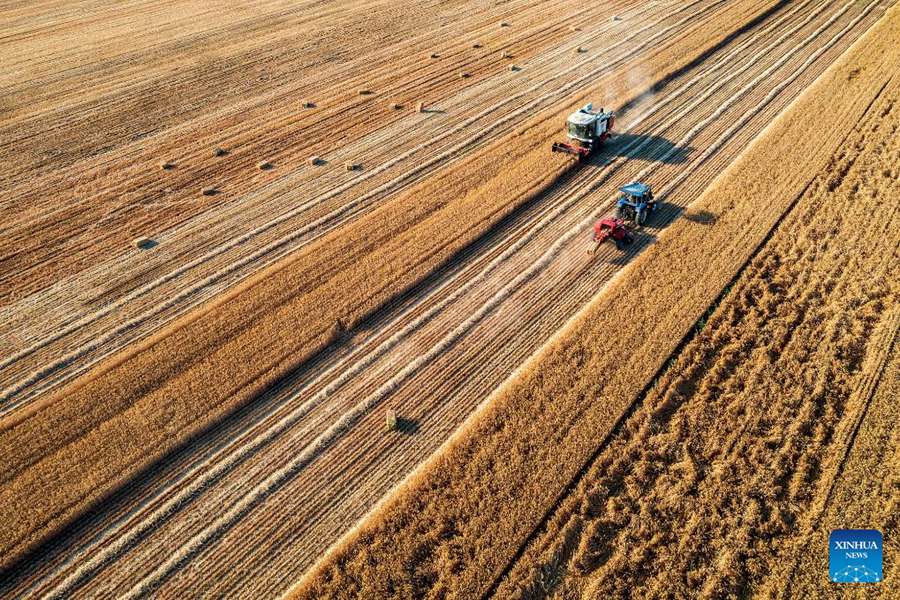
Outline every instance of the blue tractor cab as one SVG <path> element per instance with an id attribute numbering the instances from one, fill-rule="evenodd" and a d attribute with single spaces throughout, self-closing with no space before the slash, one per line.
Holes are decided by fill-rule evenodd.
<path id="1" fill-rule="evenodd" d="M 617 216 L 624 221 L 628 220 L 640 225 L 644 224 L 649 214 L 656 210 L 656 203 L 649 185 L 639 182 L 632 182 L 620 188 L 619 190 L 621 194 L 617 202 Z"/>

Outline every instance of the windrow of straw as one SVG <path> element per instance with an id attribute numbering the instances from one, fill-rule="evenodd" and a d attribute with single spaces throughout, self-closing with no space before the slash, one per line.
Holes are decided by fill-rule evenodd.
<path id="1" fill-rule="evenodd" d="M 408 290 L 554 181 L 571 164 L 564 161 L 548 162 L 548 147 L 570 109 L 568 105 L 543 112 L 434 179 L 428 180 L 346 227 L 342 227 L 132 349 L 115 356 L 58 393 L 5 420 L 0 431 L 0 525 L 0 566 L 10 564 L 148 465 L 265 391 L 272 383 L 333 341 L 332 328 L 339 319 L 350 329 L 377 308 Z M 687 36 L 659 45 L 639 63 L 644 72 L 668 74 L 723 40 L 723 32 L 741 24 L 760 7 L 753 1 L 722 12 L 722 21 L 694 25 Z M 605 91 L 593 86 L 571 102 L 582 103 Z M 625 87 L 620 102 L 645 90 Z"/>
<path id="2" fill-rule="evenodd" d="M 695 218 L 678 220 L 591 305 L 469 421 L 465 430 L 421 469 L 400 490 L 299 583 L 294 598 L 352 595 L 375 597 L 399 592 L 414 596 L 478 597 L 491 590 L 532 535 L 565 496 L 565 490 L 583 470 L 681 343 L 819 173 L 891 77 L 900 52 L 894 41 L 900 33 L 900 14 L 894 9 L 793 103 L 690 208 Z M 594 573 L 603 563 L 604 527 L 617 525 L 595 523 L 583 548 L 587 573 Z M 553 565 L 530 563 L 523 570 L 531 575 L 538 568 L 538 592 L 553 584 Z M 565 531 L 562 544 L 578 551 L 581 531 Z M 601 514 L 605 507 L 580 506 L 579 510 Z M 720 558 L 728 569 L 735 565 L 736 555 Z M 684 473 L 698 468 L 682 460 Z M 602 576 L 587 583 L 603 587 Z M 652 552 L 628 560 L 651 559 Z M 679 393 L 691 394 L 690 385 Z"/>
<path id="3" fill-rule="evenodd" d="M 503 581 L 501 598 L 523 589 L 538 597 L 549 580 L 564 597 L 607 597 L 624 588 L 641 597 L 665 593 L 687 598 L 699 589 L 711 595 L 744 595 L 749 588 L 792 597 L 829 597 L 827 553 L 819 551 L 830 530 L 863 523 L 891 536 L 890 459 L 900 452 L 900 436 L 892 432 L 900 406 L 889 401 L 891 348 L 896 369 L 900 337 L 900 279 L 889 277 L 899 269 L 900 210 L 884 210 L 884 200 L 900 192 L 900 184 L 892 175 L 900 155 L 900 82 L 894 79 L 868 111 L 863 121 L 813 183 L 711 313 L 697 322 L 695 337 L 675 357 L 629 419 L 612 435 L 572 493 L 567 496 Z M 824 506 L 830 504 L 827 528 L 817 526 Z M 884 215 L 875 226 L 870 223 L 872 213 Z M 703 539 L 703 544 L 685 544 L 689 539 Z"/>

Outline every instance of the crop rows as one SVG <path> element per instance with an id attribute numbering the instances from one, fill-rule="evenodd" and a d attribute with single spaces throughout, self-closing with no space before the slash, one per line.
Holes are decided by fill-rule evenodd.
<path id="1" fill-rule="evenodd" d="M 260 585 L 270 585 L 275 573 L 280 573 L 282 587 L 290 581 L 291 563 L 297 555 L 276 552 L 277 560 L 265 549 L 288 548 L 297 540 L 296 551 L 309 558 L 321 551 L 321 540 L 315 537 L 316 530 L 334 536 L 347 528 L 346 518 L 354 519 L 384 492 L 384 487 L 412 468 L 462 420 L 481 399 L 484 387 L 499 384 L 505 369 L 511 369 L 536 348 L 621 266 L 605 263 L 588 277 L 573 279 L 572 274 L 584 270 L 584 245 L 576 234 L 559 254 L 565 260 L 540 271 L 555 276 L 537 288 L 542 278 L 521 278 L 521 292 L 504 299 L 503 282 L 515 281 L 515 275 L 524 271 L 532 257 L 539 257 L 567 232 L 582 231 L 584 218 L 597 210 L 597 197 L 606 198 L 614 184 L 610 176 L 655 175 L 654 183 L 672 179 L 673 173 L 696 171 L 695 177 L 677 189 L 687 203 L 730 159 L 792 96 L 779 97 L 778 102 L 764 104 L 766 110 L 754 115 L 753 126 L 741 130 L 743 140 L 727 126 L 746 112 L 743 103 L 752 103 L 767 98 L 781 71 L 765 72 L 776 62 L 774 48 L 758 58 L 767 58 L 740 80 L 716 86 L 734 66 L 725 61 L 710 70 L 703 84 L 715 91 L 708 97 L 710 105 L 702 110 L 691 109 L 691 95 L 682 95 L 674 106 L 665 105 L 666 94 L 660 95 L 660 103 L 666 110 L 655 115 L 645 131 L 693 143 L 703 139 L 704 148 L 725 149 L 729 152 L 699 154 L 701 161 L 660 163 L 656 174 L 645 170 L 646 161 L 678 154 L 664 138 L 645 144 L 645 138 L 623 136 L 622 147 L 632 149 L 622 153 L 634 160 L 629 167 L 623 157 L 611 159 L 607 174 L 592 173 L 557 187 L 542 201 L 512 223 L 509 242 L 494 240 L 501 251 L 523 236 L 529 239 L 517 251 L 488 269 L 489 278 L 477 276 L 491 261 L 483 260 L 472 271 L 451 269 L 448 275 L 463 275 L 437 298 L 452 297 L 453 289 L 473 277 L 483 281 L 477 288 L 467 287 L 466 303 L 442 312 L 440 321 L 430 318 L 412 330 L 423 329 L 416 338 L 398 340 L 382 360 L 367 364 L 367 373 L 372 374 L 329 402 L 322 403 L 312 412 L 300 412 L 302 419 L 289 436 L 281 433 L 279 444 L 263 454 L 251 447 L 227 481 L 241 483 L 217 486 L 215 495 L 204 496 L 202 508 L 191 492 L 172 507 L 194 504 L 184 519 L 168 521 L 172 509 L 165 509 L 166 496 L 137 509 L 151 514 L 159 507 L 162 526 L 150 519 L 154 540 L 190 540 L 175 554 L 167 544 L 154 544 L 128 555 L 148 567 L 158 564 L 157 573 L 150 571 L 132 592 L 167 581 L 174 585 L 199 585 L 192 577 L 222 569 L 247 553 L 267 558 L 255 567 L 265 569 L 269 575 L 260 579 Z M 835 39 L 845 46 L 852 38 L 845 35 L 878 12 L 842 12 L 829 21 L 845 4 L 807 3 L 803 9 L 831 5 L 831 13 L 825 13 L 814 22 L 803 24 L 805 13 L 796 10 L 789 23 L 803 26 L 804 35 L 817 41 L 810 50 L 800 49 L 778 68 L 804 75 L 798 86 L 816 75 L 809 72 L 809 57 L 829 39 Z M 371 434 L 380 430 L 380 413 L 370 410 L 384 402 L 386 392 L 392 392 L 392 402 L 403 403 L 403 413 L 422 424 L 421 432 L 401 441 Z M 107 567 L 106 577 L 95 584 L 113 586 L 134 580 L 134 562 L 123 560 L 108 565 L 105 559 L 94 567 L 69 572 L 69 584 L 82 584 L 81 575 L 92 576 L 92 568 Z M 112 549 L 112 558 L 128 550 L 147 533 L 117 548 L 114 544 L 87 550 L 88 554 L 71 560 L 74 565 L 87 556 L 100 556 Z M 755 42 L 761 46 L 733 52 L 729 59 L 741 64 L 773 39 L 759 33 Z M 231 559 L 218 552 L 197 557 L 224 535 L 239 536 L 241 544 L 227 543 L 227 537 L 217 547 L 231 548 L 235 555 Z M 446 359 L 435 355 L 433 364 L 415 363 L 415 357 L 423 353 L 423 348 L 437 348 L 440 354 L 454 350 Z M 442 342 L 455 319 L 461 335 L 471 331 L 470 342 Z M 253 593 L 246 580 L 222 575 L 217 582 L 221 589 L 240 583 L 247 593 Z M 543 315 L 544 321 L 526 320 L 503 308 L 512 302 L 531 315 Z M 221 460 L 215 453 L 224 440 L 203 448 L 212 469 Z M 313 482 L 333 479 L 342 470 L 348 474 L 327 491 Z M 569 298 L 567 306 L 554 308 L 539 300 L 560 298 L 560 290 Z M 411 321 L 432 304 L 409 302 Z M 328 441 L 329 460 L 306 460 L 315 457 L 322 441 Z M 297 539 L 304 526 L 315 522 L 321 527 L 303 537 L 301 545 Z M 391 363 L 411 365 L 407 375 L 391 372 Z M 398 376 L 414 378 L 402 385 L 403 395 L 393 393 Z M 491 346 L 482 344 L 489 332 L 503 332 Z M 182 570 L 181 556 L 204 566 Z M 763 89 L 745 89 L 759 74 Z M 309 390 L 293 401 L 309 406 Z M 260 431 L 250 429 L 243 438 L 250 444 Z M 710 132 L 694 127 L 705 120 L 714 127 Z M 133 512 L 123 514 L 123 523 L 133 527 Z M 448 388 L 458 390 L 452 403 L 446 402 Z M 593 186 L 594 196 L 580 193 L 585 184 Z M 237 516 L 241 526 L 220 527 Z M 714 110 L 730 103 L 734 104 L 732 113 Z M 463 379 L 476 382 L 483 376 L 482 387 L 462 383 Z M 319 512 L 296 514 L 300 505 Z M 261 517 L 272 526 L 253 528 Z M 469 318 L 483 312 L 480 322 L 466 323 Z M 665 218 L 669 221 L 677 212 L 675 204 Z M 668 118 L 679 111 L 686 113 L 680 120 Z M 352 465 L 365 458 L 362 471 Z M 476 369 L 464 370 L 464 365 L 484 365 Z M 527 233 L 540 224 L 539 235 Z M 604 262 L 614 258 L 610 253 L 604 253 Z M 130 588 L 114 588 L 120 595 Z M 229 512 L 220 510 L 224 505 L 233 507 Z M 500 364 L 500 372 L 487 368 Z M 501 254 L 491 249 L 491 259 Z M 831 57 L 840 50 L 840 46 L 832 49 Z M 204 485 L 216 485 L 215 477 Z M 271 406 L 281 406 L 281 401 L 272 401 Z M 480 303 L 489 308 L 474 309 Z M 634 151 L 643 143 L 642 152 Z M 265 505 L 266 511 L 254 510 Z M 273 520 L 272 514 L 284 515 Z M 388 327 L 384 337 L 393 331 Z M 490 362 L 494 356 L 501 362 Z"/>
<path id="2" fill-rule="evenodd" d="M 810 177 L 839 145 L 846 122 L 854 123 L 890 76 L 889 66 L 895 58 L 884 44 L 896 31 L 896 16 L 866 38 L 860 46 L 771 128 L 761 140 L 687 212 L 687 219 L 677 221 L 565 334 L 539 357 L 512 384 L 501 391 L 458 439 L 434 459 L 353 535 L 306 582 L 299 595 L 330 593 L 376 594 L 392 589 L 405 593 L 449 593 L 476 596 L 488 590 L 525 539 L 586 459 L 686 332 L 740 266 Z M 806 158 L 795 170 L 776 169 L 789 155 Z M 703 281 L 684 275 L 701 260 L 705 264 Z M 844 103 L 835 103 L 832 89 L 839 84 L 847 95 Z M 603 327 L 615 321 L 617 336 L 603 335 Z M 823 115 L 813 124 L 805 120 L 807 114 Z M 643 365 L 634 369 L 622 370 L 620 364 Z M 758 179 L 758 172 L 772 173 L 772 178 Z"/>
<path id="3" fill-rule="evenodd" d="M 449 32 L 435 43 L 450 46 L 438 61 L 428 61 L 424 37 L 379 52 L 328 73 L 335 83 L 322 89 L 319 72 L 222 112 L 184 123 L 148 141 L 132 143 L 96 168 L 79 163 L 53 174 L 46 186 L 68 189 L 78 198 L 62 213 L 57 202 L 45 206 L 47 194 L 30 180 L 9 191 L 29 208 L 6 239 L 10 244 L 27 247 L 10 254 L 5 272 L 18 274 L 4 283 L 14 299 L 20 294 L 13 286 L 26 286 L 27 295 L 2 308 L 17 331 L 10 355 L 2 362 L 3 410 L 8 411 L 67 379 L 131 341 L 154 331 L 177 315 L 369 208 L 387 194 L 419 181 L 425 173 L 490 140 L 490 124 L 538 94 L 561 96 L 560 83 L 575 67 L 560 73 L 559 62 L 585 64 L 598 61 L 595 53 L 572 58 L 572 44 L 594 44 L 606 38 L 607 23 L 596 32 L 562 34 L 563 22 L 593 16 L 584 10 L 565 13 L 556 24 L 536 19 L 534 6 L 503 39 L 495 22 L 470 32 Z M 437 99 L 444 114 L 419 115 L 389 109 L 387 99 L 402 101 L 408 110 L 417 94 Z M 163 228 L 159 247 L 149 254 L 124 249 L 132 237 Z M 497 49 L 509 44 L 528 68 L 518 73 L 507 72 Z M 55 283 L 48 289 L 28 289 L 31 267 L 45 280 L 49 274 Z M 260 158 L 274 160 L 276 176 L 251 173 Z M 217 184 L 223 192 L 207 201 L 197 201 L 201 185 Z M 398 74 L 393 59 L 398 54 L 423 56 Z M 480 39 L 491 48 L 462 50 L 456 38 Z M 329 166 L 313 169 L 302 164 L 313 153 L 328 158 Z M 313 111 L 298 108 L 303 93 L 314 93 L 319 104 Z M 347 93 L 354 85 L 378 90 L 374 100 Z M 460 60 L 476 76 L 462 84 L 454 73 Z M 365 168 L 361 174 L 343 172 L 343 161 L 361 162 Z M 177 159 L 173 172 L 159 171 L 160 157 Z M 212 147 L 225 144 L 232 151 L 225 158 L 212 157 Z M 522 81 L 534 81 L 537 87 L 522 94 Z M 38 235 L 43 229 L 55 232 L 53 241 Z M 82 270 L 68 276 L 66 261 Z M 112 203 L 109 217 L 96 213 Z M 377 69 L 369 68 L 371 60 L 384 63 Z M 73 227 L 72 236 L 60 227 Z"/>
<path id="4" fill-rule="evenodd" d="M 29 447 L 18 445 L 17 450 L 20 458 L 5 465 L 9 473 L 14 473 L 16 469 L 27 466 L 35 460 L 50 453 L 46 447 L 41 445 L 49 442 L 55 444 L 66 444 L 74 439 L 86 427 L 90 427 L 91 421 L 105 423 L 103 433 L 97 432 L 91 435 L 99 435 L 106 438 L 105 444 L 111 445 L 115 444 L 109 436 L 111 424 L 120 424 L 124 426 L 118 435 L 125 435 L 134 439 L 134 433 L 128 423 L 138 422 L 131 418 L 135 413 L 135 409 L 114 419 L 114 423 L 109 423 L 109 416 L 118 408 L 115 402 L 106 401 L 103 405 L 93 405 L 90 412 L 86 413 L 78 407 L 79 416 L 74 418 L 64 417 L 57 419 L 48 418 L 48 410 L 60 410 L 60 404 L 51 404 L 42 412 L 36 413 L 40 418 L 31 418 L 22 424 L 13 426 L 6 432 L 8 440 L 14 440 L 26 430 L 21 425 L 39 424 L 40 428 L 49 427 L 54 428 L 54 439 L 48 438 L 43 438 L 36 444 Z M 150 407 L 154 414 L 149 416 L 153 419 L 157 419 L 156 423 L 149 423 L 143 416 L 137 419 L 145 425 L 153 425 L 146 427 L 146 434 L 155 436 L 165 435 L 167 431 L 178 431 L 179 423 L 171 420 L 171 412 L 175 410 L 174 403 L 193 399 L 194 403 L 191 409 L 195 415 L 210 416 L 215 415 L 204 415 L 207 406 L 200 404 L 195 394 L 193 398 L 185 394 L 175 394 L 174 396 L 160 395 L 159 398 L 166 398 L 161 402 L 149 397 L 143 406 Z M 77 445 L 72 445 L 63 448 L 64 456 L 72 457 L 61 461 L 59 453 L 56 457 L 49 455 L 52 460 L 44 459 L 39 465 L 38 470 L 48 467 L 55 469 L 61 467 L 65 470 L 59 472 L 60 476 L 64 478 L 78 477 L 82 483 L 90 485 L 96 492 L 100 491 L 96 485 L 97 481 L 93 476 L 79 477 L 72 470 L 74 466 L 71 460 L 80 461 Z M 148 357 L 144 354 L 136 353 L 135 357 L 139 356 L 151 364 L 156 363 L 148 371 L 144 371 L 140 377 L 129 377 L 128 381 L 120 380 L 118 385 L 134 386 L 138 389 L 156 385 L 153 380 L 160 381 L 168 378 L 168 374 L 162 370 L 162 364 L 153 356 Z M 196 330 L 187 337 L 192 338 L 192 344 L 184 344 L 173 336 L 162 337 L 153 347 L 154 351 L 159 350 L 162 343 L 169 348 L 188 347 L 193 345 L 192 352 L 196 352 L 195 356 L 202 356 L 206 352 L 205 347 L 196 343 Z M 250 306 L 237 306 L 233 307 L 237 314 L 243 315 L 238 319 L 232 322 L 228 327 L 237 328 L 244 320 L 256 318 L 258 314 L 264 312 L 261 308 L 254 308 Z M 103 390 L 86 391 L 82 388 L 77 388 L 89 398 L 103 397 L 109 400 L 121 397 L 121 393 L 110 388 Z M 266 290 L 261 290 L 260 298 L 277 306 L 284 294 L 268 293 L 274 286 Z M 143 450 L 139 450 L 132 455 L 119 452 L 117 460 L 143 460 L 144 456 Z M 327 332 L 333 323 L 333 317 L 331 321 L 327 319 L 319 329 L 323 333 L 319 334 L 314 333 L 313 342 L 316 336 L 327 336 Z M 113 472 L 117 472 L 119 467 L 108 464 L 88 465 L 93 469 L 101 468 Z M 60 480 L 60 488 L 64 490 L 66 494 L 79 494 L 78 486 L 66 487 Z M 294 283 L 283 286 L 285 290 L 293 291 L 305 286 Z M 234 329 L 215 330 L 216 335 L 229 336 Z M 66 402 L 73 401 L 70 406 L 77 407 L 77 399 L 68 395 Z M 267 345 L 271 345 L 271 336 L 264 336 Z M 353 289 L 355 286 L 341 286 L 341 289 Z M 305 345 L 303 340 L 298 340 L 301 349 Z M 256 384 L 258 389 L 266 382 Z M 182 424 L 190 424 L 190 421 L 181 421 Z M 282 280 L 275 285 L 285 285 Z M 120 467 L 129 464 L 119 462 Z M 82 443 L 93 443 L 85 439 Z M 269 284 L 268 280 L 259 285 Z M 322 255 L 317 255 L 315 259 L 320 259 Z M 342 248 L 336 248 L 339 253 Z M 33 511 L 40 507 L 33 507 Z M 222 390 L 226 393 L 230 390 Z"/>

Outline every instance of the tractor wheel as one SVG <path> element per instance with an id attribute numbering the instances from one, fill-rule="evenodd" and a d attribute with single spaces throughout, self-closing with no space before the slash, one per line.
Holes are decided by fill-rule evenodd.
<path id="1" fill-rule="evenodd" d="M 637 210 L 635 216 L 635 222 L 640 226 L 644 225 L 646 218 L 646 210 Z"/>

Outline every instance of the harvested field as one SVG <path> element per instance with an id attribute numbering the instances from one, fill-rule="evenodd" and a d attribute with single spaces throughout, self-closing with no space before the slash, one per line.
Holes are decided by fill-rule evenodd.
<path id="1" fill-rule="evenodd" d="M 888 543 L 896 548 L 898 448 L 893 430 L 898 408 L 886 398 L 895 392 L 900 324 L 900 262 L 900 207 L 884 203 L 900 190 L 894 171 L 900 151 L 900 80 L 894 78 L 826 169 L 816 179 L 710 315 L 698 323 L 699 334 L 679 352 L 631 416 L 608 439 L 575 490 L 568 495 L 501 585 L 499 596 L 607 597 L 624 588 L 637 594 L 716 597 L 759 593 L 787 598 L 830 596 L 825 539 L 832 528 L 863 526 L 882 530 Z M 891 558 L 879 595 L 894 598 L 900 591 Z M 874 225 L 872 214 L 883 215 Z"/>
<path id="2" fill-rule="evenodd" d="M 2 227 L 11 234 L 0 250 L 0 304 L 5 326 L 0 395 L 0 593 L 60 597 L 206 594 L 253 597 L 281 594 L 426 458 L 639 253 L 654 253 L 672 237 L 690 248 L 696 227 L 714 230 L 722 248 L 703 293 L 714 295 L 839 143 L 815 138 L 797 143 L 806 162 L 759 190 L 775 197 L 757 225 L 735 233 L 742 212 L 710 203 L 714 226 L 693 205 L 706 187 L 797 97 L 881 18 L 892 2 L 762 1 L 542 3 L 521 0 L 486 8 L 426 3 L 409 10 L 391 2 L 359 3 L 364 18 L 333 3 L 265 3 L 265 11 L 170 19 L 172 46 L 124 53 L 128 19 L 104 30 L 100 63 L 74 52 L 71 65 L 43 64 L 29 87 L 16 82 L 15 107 L 0 127 L 24 133 L 0 152 L 21 155 L 32 171 L 13 170 L 3 182 L 24 209 Z M 585 233 L 594 217 L 609 212 L 616 187 L 631 178 L 649 181 L 663 201 L 663 209 L 625 256 L 609 248 L 587 261 Z M 584 166 L 547 157 L 566 114 L 590 100 L 616 109 L 619 135 Z M 815 124 L 830 131 L 864 113 L 884 82 L 893 29 L 866 41 L 865 61 L 851 79 L 844 59 L 845 94 Z M 473 592 L 512 557 L 484 566 L 472 557 L 499 529 L 471 538 L 470 529 L 445 531 L 460 593 Z M 575 403 L 518 431 L 543 441 L 587 432 L 597 421 Z M 50 56 L 53 49 L 30 31 L 47 17 L 18 8 L 12 35 Z M 698 295 L 658 327 L 659 339 L 674 346 L 689 314 L 710 303 Z M 550 490 L 586 460 L 590 435 L 563 460 Z M 84 140 L 60 124 L 108 118 L 111 124 Z M 162 85 L 173 92 L 143 121 L 134 115 Z M 420 556 L 424 587 L 441 590 L 447 580 L 429 580 L 433 555 Z M 99 72 L 97 98 L 77 94 L 80 79 Z M 465 486 L 493 463 L 486 453 L 458 481 Z M 349 36 L 338 55 L 320 41 L 336 30 Z M 254 40 L 249 46 L 208 44 L 224 33 Z M 511 458 L 526 474 L 547 452 Z M 659 363 L 673 349 L 649 344 L 640 349 Z M 403 520 L 396 552 L 421 525 Z M 510 531 L 499 557 L 522 543 L 522 530 Z M 132 243 L 150 231 L 155 247 L 138 251 Z M 211 53 L 193 67 L 187 57 L 200 46 Z M 177 51 L 187 70 L 170 69 L 168 56 Z M 63 186 L 73 202 L 48 199 Z M 47 129 L 56 132 L 34 143 L 28 135 Z M 242 79 L 259 55 L 260 73 Z M 149 133 L 130 134 L 150 122 L 160 125 Z M 671 285 L 671 274 L 642 289 Z M 490 405 L 502 411 L 506 391 Z M 515 72 L 500 51 L 516 57 Z"/>
<path id="3" fill-rule="evenodd" d="M 852 428 L 881 374 L 896 326 L 899 222 L 895 202 L 875 226 L 865 227 L 872 210 L 896 191 L 898 82 L 891 67 L 900 50 L 881 45 L 898 33 L 900 18 L 895 9 L 883 23 L 765 133 L 752 148 L 689 209 L 688 218 L 675 223 L 556 341 L 500 392 L 459 438 L 429 463 L 304 580 L 294 596 L 403 594 L 602 597 L 619 593 L 725 596 L 766 588 L 777 590 L 788 580 L 769 544 L 799 530 L 798 547 L 823 539 L 800 525 L 832 480 Z M 891 476 L 887 474 L 871 525 L 891 531 Z M 688 269 L 707 260 L 702 283 L 676 268 L 663 275 L 655 266 L 680 264 Z M 804 156 L 809 175 L 822 171 L 808 186 L 802 170 L 776 169 L 792 156 Z M 756 254 L 710 316 L 703 315 L 750 254 Z M 702 329 L 657 377 L 672 351 L 691 329 Z M 820 592 L 828 570 L 802 577 L 806 585 Z M 760 251 L 755 251 L 787 209 L 788 215 Z M 837 132 L 824 147 L 812 132 Z M 836 86 L 845 90 L 845 103 L 833 103 Z M 617 323 L 617 337 L 602 335 L 609 322 Z M 861 119 L 849 134 L 841 126 Z M 615 369 L 621 363 L 645 368 Z M 872 420 L 890 419 L 890 410 Z M 851 234 L 866 229 L 858 242 Z M 847 199 L 856 201 L 848 216 Z M 714 222 L 696 217 L 715 214 Z"/>

